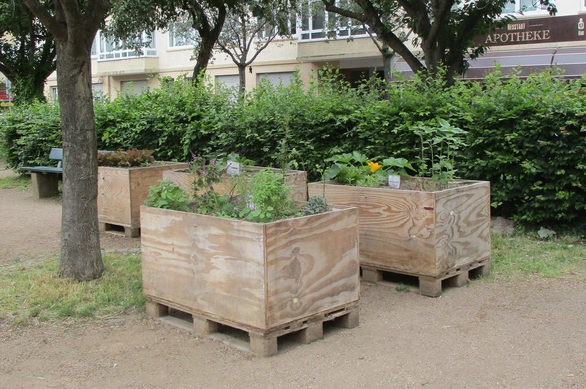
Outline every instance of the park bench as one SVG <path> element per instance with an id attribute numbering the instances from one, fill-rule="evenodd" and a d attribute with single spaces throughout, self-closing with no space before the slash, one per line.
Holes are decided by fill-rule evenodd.
<path id="1" fill-rule="evenodd" d="M 62 167 L 63 153 L 63 148 L 52 148 L 49 155 L 49 159 L 58 161 L 57 166 L 56 167 L 48 166 L 22 167 L 18 170 L 31 173 L 32 186 L 33 190 L 33 196 L 37 199 L 55 196 L 58 194 L 58 182 L 62 175 L 63 171 Z"/>

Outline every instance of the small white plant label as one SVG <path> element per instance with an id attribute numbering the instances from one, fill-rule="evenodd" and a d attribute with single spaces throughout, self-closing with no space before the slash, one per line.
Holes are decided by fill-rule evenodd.
<path id="1" fill-rule="evenodd" d="M 240 163 L 239 163 L 235 161 L 228 161 L 227 164 L 227 173 L 231 175 L 239 175 L 240 173 Z"/>
<path id="2" fill-rule="evenodd" d="M 388 183 L 389 187 L 396 189 L 399 189 L 400 187 L 400 181 L 401 177 L 397 175 L 389 175 L 388 178 Z"/>
<path id="3" fill-rule="evenodd" d="M 247 207 L 251 210 L 256 210 L 256 204 L 252 201 L 253 197 L 252 195 L 249 195 L 247 199 Z"/>

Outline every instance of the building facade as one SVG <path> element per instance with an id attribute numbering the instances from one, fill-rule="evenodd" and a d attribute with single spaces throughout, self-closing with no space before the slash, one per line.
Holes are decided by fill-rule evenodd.
<path id="1" fill-rule="evenodd" d="M 470 67 L 464 78 L 479 79 L 499 65 L 503 74 L 510 74 L 520 67 L 522 76 L 555 65 L 563 69 L 566 77 L 581 77 L 586 71 L 586 37 L 583 32 L 586 21 L 586 0 L 556 0 L 558 14 L 552 17 L 534 0 L 516 0 L 516 4 L 510 4 L 504 11 L 517 17 L 517 21 L 489 36 L 482 38 L 490 48 L 485 55 L 470 62 Z M 349 25 L 347 29 L 336 31 L 336 39 L 327 38 L 324 29 L 327 25 L 328 13 L 315 11 L 312 16 L 307 10 L 297 21 L 292 39 L 275 39 L 246 70 L 246 87 L 249 92 L 264 78 L 273 83 L 288 84 L 296 71 L 306 85 L 324 65 L 336 67 L 351 81 L 366 75 L 382 72 L 383 66 L 382 56 L 369 35 L 359 26 Z M 92 84 L 95 95 L 106 95 L 113 99 L 121 93 L 139 93 L 147 88 L 158 88 L 160 77 L 191 77 L 195 63 L 192 46 L 189 40 L 171 31 L 154 31 L 150 46 L 142 48 L 140 56 L 134 50 L 121 48 L 98 33 L 92 52 Z M 238 85 L 238 71 L 228 56 L 220 52 L 216 52 L 206 71 L 210 81 L 232 87 Z M 49 99 L 56 99 L 58 92 L 55 73 L 48 78 L 46 91 Z M 393 60 L 393 70 L 407 75 L 411 72 L 406 64 L 399 56 Z"/>

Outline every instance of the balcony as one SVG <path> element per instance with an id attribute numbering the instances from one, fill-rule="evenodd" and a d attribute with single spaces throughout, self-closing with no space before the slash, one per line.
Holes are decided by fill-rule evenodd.
<path id="1" fill-rule="evenodd" d="M 102 60 L 98 60 L 96 68 L 96 76 L 116 76 L 125 75 L 148 74 L 159 73 L 159 58 L 156 56 L 128 56 L 126 57 L 115 57 L 111 59 Z M 119 59 L 126 59 L 123 61 L 117 60 Z"/>

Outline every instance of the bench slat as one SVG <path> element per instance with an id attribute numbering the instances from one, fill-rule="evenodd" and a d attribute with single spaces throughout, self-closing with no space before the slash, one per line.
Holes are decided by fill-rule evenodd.
<path id="1" fill-rule="evenodd" d="M 56 167 L 35 166 L 37 167 L 23 167 L 19 168 L 19 170 L 24 171 L 26 171 L 38 173 L 53 173 L 58 174 L 63 172 L 62 168 Z"/>

